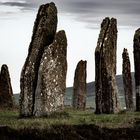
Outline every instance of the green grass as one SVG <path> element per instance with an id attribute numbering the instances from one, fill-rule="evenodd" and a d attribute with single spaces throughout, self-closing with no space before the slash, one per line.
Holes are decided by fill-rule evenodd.
<path id="1" fill-rule="evenodd" d="M 93 124 L 101 127 L 114 128 L 128 128 L 133 127 L 136 119 L 139 119 L 140 121 L 140 112 L 130 112 L 117 114 L 107 115 L 97 115 L 93 112 L 89 110 L 83 111 L 74 110 L 70 109 L 66 109 L 64 112 L 60 113 L 55 113 L 48 117 L 38 118 L 19 118 L 19 115 L 17 110 L 0 109 L 0 125 L 3 126 L 8 126 L 11 128 L 17 129 L 32 128 L 38 128 L 43 129 L 47 128 L 48 129 L 52 127 L 54 126 L 52 125 L 70 125 L 89 124 Z"/>

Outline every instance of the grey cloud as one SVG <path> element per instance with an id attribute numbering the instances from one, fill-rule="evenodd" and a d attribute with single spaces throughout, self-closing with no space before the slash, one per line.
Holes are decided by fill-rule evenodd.
<path id="1" fill-rule="evenodd" d="M 86 9 L 89 8 L 87 9 L 95 8 L 99 7 L 101 4 L 97 2 L 88 1 L 90 2 L 85 1 L 81 2 L 75 1 L 76 2 L 72 2 L 66 3 L 73 8 L 73 7 L 78 8 L 82 8 Z"/>
<path id="2" fill-rule="evenodd" d="M 56 4 L 58 8 L 59 13 L 63 14 L 67 14 L 67 13 L 73 16 L 74 19 L 81 22 L 85 22 L 89 28 L 95 27 L 95 24 L 100 24 L 103 18 L 108 16 L 115 17 L 118 19 L 119 23 L 119 25 L 124 26 L 140 26 L 140 1 L 138 0 L 53 0 Z M 37 9 L 41 4 L 51 2 L 51 0 L 22 0 L 24 2 L 22 3 L 20 2 L 21 0 L 16 2 L 10 2 L 10 0 L 9 1 L 1 4 L 11 6 L 16 6 L 22 8 L 21 10 L 25 10 Z"/>
<path id="3" fill-rule="evenodd" d="M 63 10 L 64 14 L 67 10 L 67 12 L 73 14 L 75 18 L 76 19 L 80 21 L 86 22 L 88 27 L 91 28 L 93 23 L 93 28 L 95 23 L 99 25 L 103 18 L 108 16 L 110 17 L 114 17 L 118 19 L 118 24 L 121 26 L 140 26 L 140 1 L 138 0 L 97 0 L 99 1 L 93 0 L 89 0 L 85 2 L 78 0 L 75 1 L 73 0 L 69 1 L 65 1 L 64 3 L 65 5 L 62 10 Z M 94 21 L 97 20 L 96 22 Z M 98 21 L 97 19 L 98 17 Z"/>
<path id="4" fill-rule="evenodd" d="M 30 3 L 26 3 L 16 2 L 2 2 L 4 3 L 1 3 L 1 5 L 10 6 L 25 7 L 30 7 L 34 6 Z"/>
<path id="5" fill-rule="evenodd" d="M 9 6 L 14 6 L 22 8 L 30 8 L 28 9 L 32 8 L 33 8 L 33 9 L 38 7 L 40 4 L 45 3 L 45 0 L 36 1 L 32 0 L 18 0 L 20 1 L 17 0 L 16 2 L 12 2 L 9 0 L 9 2 L 0 2 L 0 5 Z"/>

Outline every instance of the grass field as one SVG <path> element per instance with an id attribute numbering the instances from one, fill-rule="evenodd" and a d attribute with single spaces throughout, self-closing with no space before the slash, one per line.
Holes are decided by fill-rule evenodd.
<path id="1" fill-rule="evenodd" d="M 64 110 L 66 111 L 59 113 L 55 113 L 50 116 L 41 118 L 19 118 L 18 110 L 14 109 L 16 110 L 1 109 L 0 112 L 0 125 L 3 126 L 7 126 L 11 128 L 17 129 L 32 128 L 38 128 L 43 129 L 47 128 L 48 129 L 52 127 L 50 126 L 57 125 L 70 125 L 89 124 L 93 124 L 101 127 L 114 128 L 129 128 L 134 127 L 135 123 L 136 120 L 140 120 L 140 112 L 122 112 L 118 114 L 112 115 L 97 115 L 93 112 L 90 110 L 83 111 L 73 110 L 69 108 L 67 109 Z"/>

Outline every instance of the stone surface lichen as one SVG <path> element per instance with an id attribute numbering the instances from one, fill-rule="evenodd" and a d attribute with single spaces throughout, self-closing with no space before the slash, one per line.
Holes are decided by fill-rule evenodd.
<path id="1" fill-rule="evenodd" d="M 75 72 L 74 82 L 73 87 L 73 107 L 76 109 L 80 109 L 84 110 L 86 106 L 86 100 L 87 90 L 86 79 L 87 75 L 86 68 L 87 63 L 86 61 L 82 61 L 81 59 L 77 65 Z"/>
<path id="2" fill-rule="evenodd" d="M 13 102 L 13 92 L 11 84 L 10 74 L 9 73 L 8 66 L 4 64 L 3 66 L 2 64 L 0 75 L 0 107 L 6 107 L 10 108 L 13 107 L 14 103 Z"/>
<path id="3" fill-rule="evenodd" d="M 20 95 L 20 115 L 23 116 L 32 116 L 33 114 L 35 98 L 35 93 L 37 84 L 39 65 L 40 67 L 40 63 L 45 47 L 46 47 L 52 43 L 56 32 L 57 24 L 57 11 L 56 7 L 54 3 L 48 3 L 50 4 L 41 5 L 38 12 L 34 26 L 32 39 L 29 47 L 27 59 L 26 60 L 22 70 L 20 82 L 20 86 L 21 90 Z"/>
<path id="4" fill-rule="evenodd" d="M 97 45 L 95 52 L 95 82 L 96 102 L 96 112 L 97 114 L 104 113 L 118 113 L 120 109 L 119 107 L 118 96 L 117 98 L 118 91 L 116 81 L 116 59 L 117 39 L 117 23 L 116 19 L 112 18 L 111 19 L 107 18 L 105 18 L 102 23 L 101 25 L 101 29 L 98 40 Z"/>
<path id="5" fill-rule="evenodd" d="M 132 86 L 132 82 L 131 71 L 131 67 L 130 63 L 129 56 L 127 49 L 124 48 L 122 56 L 123 58 L 123 67 L 122 74 L 123 78 L 124 92 L 126 105 L 126 109 L 129 111 L 132 111 L 133 109 L 133 93 L 132 88 L 133 90 Z"/>
<path id="6" fill-rule="evenodd" d="M 136 94 L 136 110 L 139 111 L 140 111 L 140 28 L 138 29 L 137 29 L 134 36 L 134 41 L 133 39 L 134 43 L 133 45 L 134 53 L 134 61 L 135 75 L 135 84 L 136 88 L 135 86 Z"/>
<path id="7" fill-rule="evenodd" d="M 45 48 L 41 61 L 38 74 L 38 78 L 37 87 L 35 95 L 35 102 L 34 115 L 37 116 L 42 116 L 50 114 L 51 112 L 58 111 L 62 111 L 64 108 L 64 96 L 66 88 L 66 83 L 67 63 L 67 58 L 66 60 L 67 52 L 67 41 L 66 36 L 64 31 L 59 31 L 56 35 L 54 40 L 52 44 Z"/>

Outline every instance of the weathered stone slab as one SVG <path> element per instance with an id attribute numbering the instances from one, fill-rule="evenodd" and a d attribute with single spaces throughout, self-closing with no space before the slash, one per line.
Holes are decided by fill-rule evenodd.
<path id="1" fill-rule="evenodd" d="M 138 29 L 137 29 L 134 36 L 134 41 L 133 39 L 134 43 L 133 45 L 134 53 L 134 61 L 135 75 L 135 84 L 136 88 L 135 86 L 136 90 L 136 110 L 139 111 L 140 111 L 140 28 Z"/>
<path id="2" fill-rule="evenodd" d="M 129 55 L 127 49 L 124 48 L 122 56 L 123 60 L 123 67 L 122 74 L 123 78 L 124 92 L 125 96 L 126 108 L 128 111 L 132 111 L 133 109 L 133 93 L 132 89 L 133 91 L 132 84 L 131 69 L 130 61 L 129 59 Z"/>
<path id="3" fill-rule="evenodd" d="M 38 80 L 37 87 L 35 95 L 35 102 L 34 115 L 37 116 L 43 116 L 48 115 L 55 111 L 62 111 L 64 107 L 64 96 L 66 88 L 66 83 L 67 63 L 67 58 L 66 60 L 67 52 L 67 41 L 66 36 L 64 31 L 59 31 L 56 35 L 54 40 L 52 44 L 45 48 L 41 61 L 38 74 Z"/>
<path id="4" fill-rule="evenodd" d="M 75 73 L 73 88 L 73 107 L 76 109 L 80 109 L 84 110 L 86 106 L 86 97 L 87 93 L 86 78 L 87 77 L 86 68 L 87 62 L 85 61 L 81 61 L 83 60 L 79 61 L 76 68 Z"/>
<path id="5" fill-rule="evenodd" d="M 0 75 L 0 107 L 9 107 L 7 108 L 11 107 L 9 108 L 13 107 L 13 93 L 12 89 L 10 76 L 8 68 L 8 66 L 4 64 L 3 66 L 2 64 Z"/>
<path id="6" fill-rule="evenodd" d="M 40 64 L 41 59 L 44 51 L 45 46 L 46 46 L 50 45 L 53 41 L 56 32 L 57 24 L 57 11 L 56 7 L 54 3 L 48 3 L 50 4 L 41 5 L 38 12 L 34 26 L 32 39 L 29 47 L 28 54 L 27 58 L 22 70 L 20 82 L 20 86 L 21 90 L 20 95 L 20 115 L 23 116 L 32 116 L 33 114 L 34 105 L 35 99 L 35 92 L 37 84 L 38 75 L 38 71 Z"/>
<path id="7" fill-rule="evenodd" d="M 97 114 L 104 113 L 118 113 L 119 111 L 119 107 L 118 96 L 117 98 L 118 91 L 116 81 L 116 76 L 115 78 L 116 72 L 116 62 L 117 36 L 117 23 L 116 19 L 112 18 L 111 19 L 107 18 L 105 18 L 102 23 L 101 25 L 101 29 L 97 45 L 95 52 L 95 83 L 96 101 L 96 112 Z"/>

